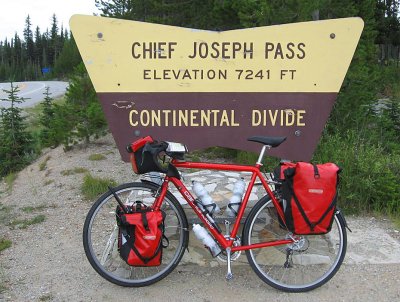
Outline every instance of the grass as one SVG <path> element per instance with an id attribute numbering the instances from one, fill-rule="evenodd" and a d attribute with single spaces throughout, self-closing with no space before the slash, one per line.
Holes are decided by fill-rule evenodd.
<path id="1" fill-rule="evenodd" d="M 391 214 L 393 215 L 390 215 L 390 218 L 394 225 L 397 230 L 400 230 L 400 214 L 395 215 Z"/>
<path id="2" fill-rule="evenodd" d="M 4 206 L 3 204 L 0 204 L 0 223 L 5 225 L 9 223 L 9 222 L 12 218 L 12 214 L 11 213 L 12 207 L 8 206 Z"/>
<path id="3" fill-rule="evenodd" d="M 42 214 L 40 214 L 31 219 L 19 219 L 11 221 L 9 224 L 12 228 L 17 227 L 20 229 L 24 229 L 32 225 L 41 223 L 45 221 L 46 220 L 46 216 Z"/>
<path id="4" fill-rule="evenodd" d="M 50 179 L 50 180 L 45 181 L 44 186 L 46 186 L 52 183 L 54 183 L 54 180 Z"/>
<path id="5" fill-rule="evenodd" d="M 83 180 L 83 183 L 81 187 L 81 191 L 84 196 L 86 200 L 91 200 L 95 198 L 108 190 L 108 186 L 116 186 L 116 184 L 115 180 L 108 178 L 102 178 L 94 177 L 89 173 L 90 174 L 86 174 Z"/>
<path id="6" fill-rule="evenodd" d="M 86 168 L 78 167 L 75 168 L 61 171 L 61 175 L 66 176 L 77 174 L 86 173 L 89 171 Z"/>
<path id="7" fill-rule="evenodd" d="M 39 301 L 45 302 L 48 301 L 52 301 L 54 297 L 53 296 L 50 292 L 49 294 L 45 294 L 39 297 Z"/>
<path id="8" fill-rule="evenodd" d="M 6 190 L 10 193 L 12 190 L 13 185 L 18 175 L 16 172 L 10 172 L 6 177 L 5 175 L 4 180 L 6 184 L 7 188 Z"/>
<path id="9" fill-rule="evenodd" d="M 106 159 L 106 155 L 105 157 L 104 155 L 95 153 L 96 154 L 92 154 L 89 156 L 89 160 L 94 161 L 104 160 Z"/>
<path id="10" fill-rule="evenodd" d="M 4 292 L 8 289 L 7 283 L 8 281 L 5 275 L 4 270 L 0 262 L 0 294 Z"/>
<path id="11" fill-rule="evenodd" d="M 40 211 L 42 211 L 46 209 L 51 207 L 53 208 L 56 206 L 52 205 L 48 205 L 42 204 L 43 205 L 33 206 L 28 206 L 21 208 L 22 211 L 26 213 L 30 213 Z"/>
<path id="12" fill-rule="evenodd" d="M 39 164 L 39 171 L 42 171 L 46 169 L 47 167 L 47 162 L 50 160 L 51 156 L 47 156 L 44 161 Z"/>
<path id="13" fill-rule="evenodd" d="M 4 238 L 0 238 L 0 252 L 10 247 L 11 247 L 12 244 L 11 240 L 6 239 Z"/>
<path id="14" fill-rule="evenodd" d="M 0 238 L 0 252 L 10 247 L 11 247 L 12 244 L 11 240 L 6 239 L 4 238 Z"/>
<path id="15" fill-rule="evenodd" d="M 43 110 L 43 106 L 42 103 L 40 103 L 33 107 L 25 108 L 22 110 L 25 112 L 27 119 L 27 123 L 29 126 L 29 131 L 33 133 L 33 132 L 37 132 L 41 130 L 42 129 L 42 125 L 40 123 L 40 114 L 41 116 Z M 61 104 L 65 103 L 65 99 L 66 98 L 62 97 L 53 100 L 53 104 L 57 104 L 61 105 Z"/>

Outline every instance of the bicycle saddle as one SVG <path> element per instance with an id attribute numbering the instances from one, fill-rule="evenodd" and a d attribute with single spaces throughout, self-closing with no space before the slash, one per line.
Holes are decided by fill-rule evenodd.
<path id="1" fill-rule="evenodd" d="M 261 143 L 265 145 L 268 145 L 272 147 L 276 147 L 278 146 L 285 141 L 287 137 L 276 137 L 258 136 L 254 136 L 247 139 L 249 141 Z"/>

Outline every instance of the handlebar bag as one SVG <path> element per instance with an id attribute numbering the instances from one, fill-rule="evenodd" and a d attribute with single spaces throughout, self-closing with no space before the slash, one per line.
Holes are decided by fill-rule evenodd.
<path id="1" fill-rule="evenodd" d="M 165 173 L 166 169 L 161 166 L 158 161 L 158 154 L 166 149 L 166 147 L 164 143 L 155 142 L 151 136 L 147 136 L 136 141 L 132 143 L 129 147 L 128 152 L 130 152 L 130 159 L 132 166 L 133 171 L 137 174 L 142 174 L 150 172 L 161 172 Z"/>
<path id="2" fill-rule="evenodd" d="M 282 193 L 283 197 L 286 201 L 286 206 L 284 212 L 287 228 L 292 232 L 299 235 L 326 234 L 331 230 L 337 201 L 338 174 L 341 170 L 335 163 L 328 163 L 315 165 L 310 163 L 302 162 L 298 162 L 295 167 L 286 169 L 284 173 L 285 179 L 282 186 Z"/>
<path id="3" fill-rule="evenodd" d="M 118 239 L 118 248 L 120 256 L 129 266 L 159 266 L 162 261 L 162 252 L 164 245 L 163 245 L 164 231 L 164 225 L 165 213 L 160 210 L 154 211 L 149 208 L 136 209 L 134 213 L 125 214 L 118 206 L 117 211 L 117 222 L 119 226 Z"/>

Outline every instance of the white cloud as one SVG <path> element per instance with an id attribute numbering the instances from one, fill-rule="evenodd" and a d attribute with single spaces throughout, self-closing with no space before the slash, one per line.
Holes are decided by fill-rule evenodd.
<path id="1" fill-rule="evenodd" d="M 62 24 L 64 28 L 69 28 L 69 20 L 72 15 L 77 14 L 82 14 L 91 15 L 94 13 L 99 13 L 95 6 L 95 0 L 0 0 L 0 41 L 4 41 L 6 37 L 10 40 L 14 35 L 16 31 L 22 39 L 25 20 L 28 14 L 30 15 L 33 32 L 38 25 L 42 34 L 48 28 L 50 29 L 52 21 L 52 15 L 56 14 L 59 29 Z"/>

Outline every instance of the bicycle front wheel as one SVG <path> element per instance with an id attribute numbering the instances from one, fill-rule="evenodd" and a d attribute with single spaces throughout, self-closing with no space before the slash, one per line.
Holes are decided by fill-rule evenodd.
<path id="1" fill-rule="evenodd" d="M 161 209 L 167 214 L 164 222 L 165 228 L 165 235 L 168 239 L 169 243 L 167 247 L 163 248 L 162 263 L 160 266 L 150 267 L 138 267 L 130 266 L 120 257 L 118 249 L 118 227 L 116 221 L 116 209 L 118 204 L 111 192 L 107 192 L 99 198 L 90 210 L 86 218 L 83 231 L 83 243 L 85 252 L 88 259 L 93 268 L 103 277 L 113 283 L 123 286 L 133 287 L 146 286 L 154 283 L 165 277 L 177 266 L 183 255 L 188 243 L 188 225 L 186 217 L 180 204 L 172 194 L 168 192 L 163 202 Z M 155 195 L 159 186 L 149 183 L 127 183 L 113 189 L 124 204 L 130 204 L 140 201 L 147 206 L 151 206 L 155 199 Z"/>
<path id="2" fill-rule="evenodd" d="M 342 263 L 346 252 L 347 238 L 344 221 L 341 215 L 336 214 L 333 223 L 331 231 L 327 234 L 321 235 L 297 236 L 300 239 L 295 243 L 266 248 L 254 249 L 246 251 L 247 258 L 252 268 L 261 279 L 271 286 L 280 290 L 290 292 L 305 292 L 316 288 L 324 284 L 334 276 Z M 277 211 L 268 195 L 259 201 L 253 208 L 246 221 L 243 232 L 243 244 L 248 245 L 263 242 L 284 239 L 289 239 L 290 232 L 279 224 Z"/>

